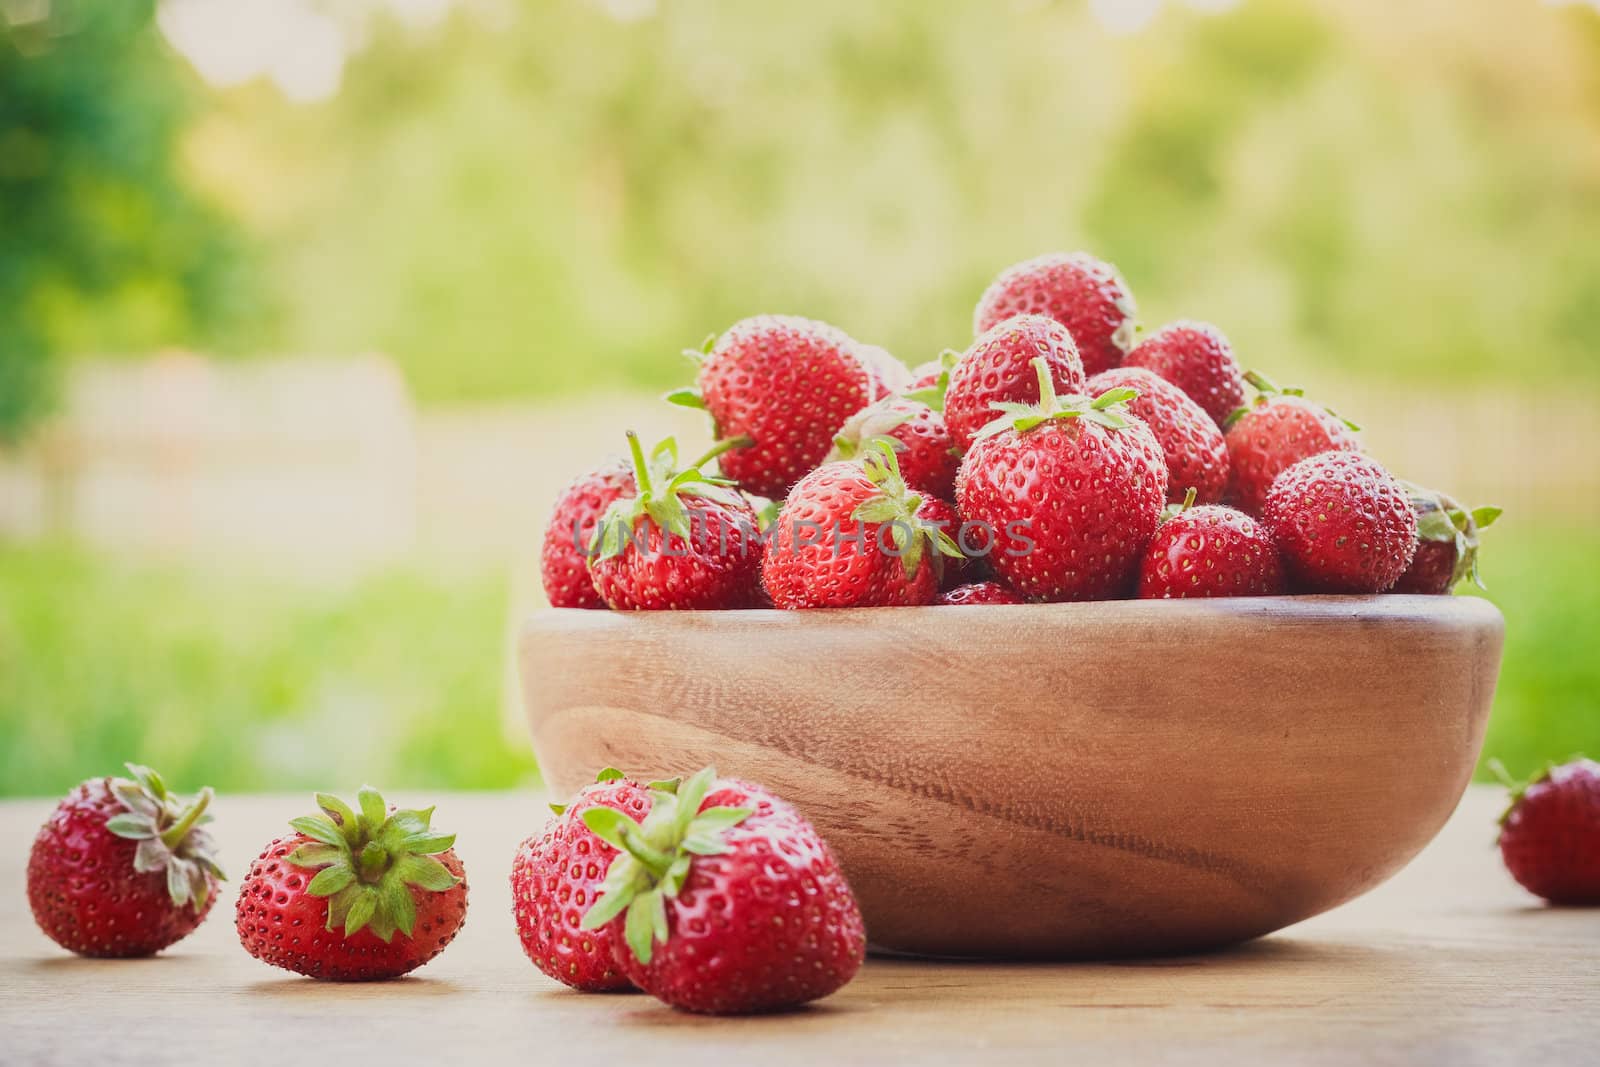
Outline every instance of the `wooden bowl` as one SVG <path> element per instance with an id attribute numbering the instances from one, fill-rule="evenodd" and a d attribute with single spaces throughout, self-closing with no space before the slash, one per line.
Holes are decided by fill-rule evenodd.
<path id="1" fill-rule="evenodd" d="M 553 796 L 570 795 L 607 765 L 655 779 L 707 766 L 766 785 L 807 814 L 831 844 L 856 890 L 874 947 L 915 954 L 980 957 L 1098 957 L 1185 952 L 1245 941 L 1314 915 L 1380 884 L 1414 856 L 1444 824 L 1467 785 L 1484 735 L 1500 658 L 1504 619 L 1489 601 L 1467 597 L 1397 595 L 844 610 L 622 613 L 551 609 L 533 615 L 521 634 L 520 663 L 534 746 Z"/>

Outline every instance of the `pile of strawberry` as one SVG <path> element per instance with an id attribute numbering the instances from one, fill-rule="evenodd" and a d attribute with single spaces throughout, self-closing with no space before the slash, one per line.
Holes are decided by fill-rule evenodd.
<path id="1" fill-rule="evenodd" d="M 523 949 L 539 970 L 583 992 L 641 989 L 682 1010 L 717 1014 L 765 1012 L 793 1007 L 835 992 L 853 978 L 865 958 L 865 932 L 858 904 L 826 843 L 793 807 L 761 787 L 705 770 L 687 779 L 641 783 L 608 769 L 518 848 L 510 866 L 514 924 Z M 399 978 L 441 954 L 463 928 L 468 886 L 453 834 L 432 827 L 432 809 L 394 809 L 368 786 L 352 806 L 330 794 L 316 794 L 317 813 L 291 819 L 290 832 L 265 844 L 238 891 L 234 923 L 242 948 L 263 962 L 313 978 L 339 982 Z M 60 803 L 34 839 L 27 871 L 29 901 L 40 929 L 66 949 L 90 957 L 143 957 L 159 952 L 195 931 L 211 911 L 223 876 L 209 830 L 211 790 L 190 799 L 173 794 L 153 769 L 129 764 L 133 777 L 85 780 Z"/>
<path id="2" fill-rule="evenodd" d="M 1115 268 L 1084 253 L 1044 255 L 1004 270 L 980 297 L 970 346 L 909 371 L 886 352 L 819 321 L 771 315 L 742 320 L 695 352 L 697 383 L 666 398 L 710 413 L 717 445 L 685 466 L 670 439 L 648 453 L 630 432 L 631 459 L 581 476 L 559 497 L 544 537 L 541 574 L 553 607 L 632 609 L 810 608 L 1322 593 L 1446 593 L 1464 577 L 1476 578 L 1477 537 L 1500 510 L 1466 508 L 1447 496 L 1399 480 L 1363 451 L 1354 424 L 1259 374 L 1243 372 L 1221 330 L 1199 322 L 1173 322 L 1140 339 L 1132 295 Z"/>

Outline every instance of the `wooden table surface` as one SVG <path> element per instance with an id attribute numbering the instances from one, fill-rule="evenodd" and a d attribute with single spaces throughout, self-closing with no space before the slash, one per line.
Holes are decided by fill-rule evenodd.
<path id="1" fill-rule="evenodd" d="M 204 928 L 157 959 L 89 962 L 68 956 L 34 928 L 23 891 L 27 848 L 52 801 L 0 803 L 0 1064 L 364 1063 L 374 1043 L 399 1050 L 393 1062 L 571 1064 L 634 1062 L 801 1064 L 1017 1062 L 1152 1063 L 1280 1063 L 1515 1064 L 1600 1063 L 1600 911 L 1544 908 L 1509 881 L 1491 845 L 1499 792 L 1475 787 L 1434 844 L 1396 879 L 1341 909 L 1239 949 L 1206 956 L 1108 964 L 979 964 L 871 959 L 851 986 L 805 1011 L 770 1018 L 710 1019 L 679 1014 L 641 995 L 588 996 L 571 993 L 538 973 L 523 957 L 512 927 L 506 878 L 515 842 L 542 822 L 543 799 L 533 794 L 395 798 L 438 801 L 437 825 L 457 831 L 471 886 L 468 920 L 460 938 L 438 960 L 405 980 L 356 987 L 317 983 L 272 969 L 246 956 L 234 938 L 231 887 Z M 226 868 L 239 876 L 258 847 L 311 807 L 309 797 L 222 797 L 215 806 Z"/>

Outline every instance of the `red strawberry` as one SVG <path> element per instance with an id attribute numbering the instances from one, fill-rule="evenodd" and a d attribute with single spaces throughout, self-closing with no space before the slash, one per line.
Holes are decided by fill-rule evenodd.
<path id="1" fill-rule="evenodd" d="M 587 553 L 593 541 L 599 519 L 616 500 L 635 495 L 636 489 L 631 471 L 622 464 L 612 464 L 575 479 L 558 497 L 545 530 L 541 556 L 541 570 L 544 589 L 550 606 L 595 609 L 607 606 L 591 581 Z"/>
<path id="2" fill-rule="evenodd" d="M 1071 335 L 1058 322 L 1042 316 L 1028 315 L 1004 320 L 977 338 L 952 368 L 944 400 L 944 417 L 955 445 L 964 452 L 981 430 L 999 416 L 994 403 L 1031 403 L 1039 401 L 1038 380 L 1031 364 L 1036 357 L 1046 359 L 1052 384 L 1059 394 L 1080 393 L 1085 385 L 1083 367 Z"/>
<path id="3" fill-rule="evenodd" d="M 1259 516 L 1269 489 L 1279 474 L 1294 463 L 1319 453 L 1336 450 L 1360 452 L 1360 443 L 1351 431 L 1358 429 L 1329 410 L 1305 400 L 1299 389 L 1281 389 L 1263 376 L 1251 371 L 1246 377 L 1259 392 L 1251 404 L 1236 410 L 1225 422 L 1224 429 L 1230 464 L 1229 502 L 1249 514 Z"/>
<path id="4" fill-rule="evenodd" d="M 1005 585 L 991 580 L 958 586 L 940 595 L 936 603 L 944 605 L 1023 604 L 1024 600 Z"/>
<path id="5" fill-rule="evenodd" d="M 236 916 L 237 931 L 245 950 L 265 963 L 316 978 L 343 981 L 387 979 L 406 974 L 437 956 L 456 935 L 465 919 L 468 892 L 463 869 L 452 847 L 456 836 L 431 829 L 432 810 L 387 809 L 380 794 L 368 786 L 358 794 L 359 813 L 332 795 L 318 794 L 315 801 L 325 814 L 305 816 L 289 821 L 296 832 L 269 842 L 252 865 L 241 887 Z"/>
<path id="6" fill-rule="evenodd" d="M 766 315 L 742 320 L 728 329 L 705 353 L 698 373 L 698 390 L 678 390 L 667 397 L 675 403 L 704 408 L 713 416 L 719 436 L 750 439 L 750 443 L 727 454 L 720 462 L 723 472 L 753 494 L 778 499 L 801 477 L 822 462 L 831 447 L 833 435 L 848 417 L 887 392 L 883 368 L 870 369 L 858 343 L 836 327 L 799 317 Z"/>
<path id="7" fill-rule="evenodd" d="M 835 437 L 835 446 L 828 460 L 857 458 L 874 438 L 886 438 L 893 441 L 902 475 L 912 489 L 941 498 L 952 497 L 954 479 L 959 461 L 943 416 L 923 403 L 900 396 L 890 396 L 867 406 L 850 418 Z"/>
<path id="8" fill-rule="evenodd" d="M 699 1013 L 740 1014 L 786 1009 L 829 995 L 847 983 L 861 967 L 865 952 L 865 934 L 859 907 L 830 850 L 811 825 L 789 805 L 758 786 L 717 776 L 709 767 L 670 792 L 657 790 L 651 814 L 640 823 L 610 808 L 592 807 L 582 816 L 588 828 L 622 852 L 611 865 L 597 902 L 582 921 L 588 929 L 608 928 L 616 939 L 618 962 L 636 985 L 676 1008 Z"/>
<path id="9" fill-rule="evenodd" d="M 1093 374 L 1120 365 L 1133 343 L 1136 309 L 1131 292 L 1114 267 L 1084 252 L 1047 254 L 1013 265 L 1002 272 L 989 286 L 980 299 L 974 314 L 974 334 L 983 333 L 1008 317 L 1027 314 L 1048 316 L 1066 327 L 1075 341 L 1086 373 Z"/>
<path id="10" fill-rule="evenodd" d="M 931 603 L 939 590 L 940 556 L 961 557 L 951 536 L 929 525 L 932 501 L 907 490 L 893 450 L 880 441 L 859 460 L 830 462 L 816 469 L 793 488 L 770 532 L 762 563 L 762 581 L 775 607 L 782 609 L 918 605 Z"/>
<path id="11" fill-rule="evenodd" d="M 1353 452 L 1326 452 L 1295 463 L 1278 477 L 1267 496 L 1262 518 L 1278 542 L 1291 585 L 1297 591 L 1337 593 L 1379 593 L 1391 587 L 1411 563 L 1416 548 L 1418 524 L 1404 487 L 1375 460 Z"/>
<path id="12" fill-rule="evenodd" d="M 1478 572 L 1478 532 L 1493 523 L 1502 512 L 1498 507 L 1487 506 L 1469 510 L 1444 494 L 1406 483 L 1411 496 L 1411 504 L 1418 517 L 1418 545 L 1413 561 L 1391 590 L 1396 593 L 1429 594 L 1447 594 L 1461 580 L 1469 577 L 1482 589 L 1483 584 Z"/>
<path id="13" fill-rule="evenodd" d="M 1170 501 L 1181 501 L 1191 489 L 1200 503 L 1209 504 L 1221 500 L 1228 480 L 1228 451 L 1221 432 L 1204 410 L 1176 386 L 1145 369 L 1125 366 L 1100 373 L 1089 380 L 1086 391 L 1093 396 L 1117 388 L 1131 388 L 1138 394 L 1126 403 L 1129 411 L 1147 424 L 1161 446 L 1169 472 L 1168 493 Z"/>
<path id="14" fill-rule="evenodd" d="M 1552 766 L 1526 786 L 1510 782 L 1501 767 L 1491 764 L 1512 789 L 1511 804 L 1501 820 L 1499 843 L 1503 862 L 1516 881 L 1531 892 L 1557 905 L 1600 906 L 1600 762 L 1579 758 L 1560 766 Z"/>
<path id="15" fill-rule="evenodd" d="M 965 456 L 957 481 L 958 506 L 965 521 L 984 525 L 995 534 L 995 550 L 987 557 L 1000 578 L 1028 600 L 1091 600 L 1125 596 L 1132 590 L 1137 568 L 1159 520 L 1167 492 L 1167 468 L 1152 431 L 1123 407 L 1131 390 L 1113 390 L 1092 401 L 1085 396 L 1056 397 L 1044 359 L 1034 361 L 1043 400 L 1038 406 L 1005 404 L 1006 418 L 988 427 Z"/>
<path id="16" fill-rule="evenodd" d="M 1140 341 L 1127 356 L 1126 366 L 1145 368 L 1177 386 L 1204 409 L 1219 426 L 1244 402 L 1243 378 L 1229 341 L 1215 326 L 1201 322 L 1179 321 L 1164 326 Z"/>
<path id="17" fill-rule="evenodd" d="M 1256 520 L 1232 508 L 1215 505 L 1193 507 L 1194 497 L 1192 489 L 1180 509 L 1172 509 L 1157 529 L 1141 565 L 1137 596 L 1144 599 L 1206 597 L 1267 596 L 1284 593 L 1284 580 L 1279 551 L 1271 533 Z"/>
<path id="18" fill-rule="evenodd" d="M 658 445 L 647 462 L 635 433 L 627 433 L 638 494 L 615 501 L 602 518 L 589 571 L 595 588 L 610 607 L 621 610 L 670 610 L 747 608 L 757 603 L 760 560 L 758 517 L 750 503 L 724 480 L 703 475 L 696 464 L 677 472 L 676 444 L 670 437 Z"/>
<path id="19" fill-rule="evenodd" d="M 592 903 L 617 850 L 593 834 L 582 822 L 583 812 L 600 805 L 643 819 L 652 805 L 649 788 L 607 768 L 569 804 L 559 809 L 542 832 L 523 841 L 515 854 L 510 880 L 514 917 L 525 954 L 546 975 L 581 991 L 614 991 L 634 988 L 614 960 L 614 938 L 610 929 L 581 930 L 581 916 Z"/>
<path id="20" fill-rule="evenodd" d="M 28 899 L 37 924 L 55 942 L 76 954 L 93 957 L 136 957 L 153 955 L 193 932 L 210 912 L 223 873 L 215 860 L 215 846 L 202 826 L 213 793 L 206 787 L 190 802 L 170 793 L 161 777 L 150 768 L 128 763 L 133 779 L 107 778 L 84 780 L 59 804 L 35 837 L 27 868 Z"/>

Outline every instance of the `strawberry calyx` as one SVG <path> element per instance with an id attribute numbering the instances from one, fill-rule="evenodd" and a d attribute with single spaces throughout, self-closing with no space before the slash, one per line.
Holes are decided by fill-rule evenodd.
<path id="1" fill-rule="evenodd" d="M 1115 430 L 1126 429 L 1130 424 L 1125 417 L 1128 403 L 1139 395 L 1136 389 L 1124 386 L 1107 390 L 1095 397 L 1079 394 L 1057 395 L 1048 362 L 1042 357 L 1037 357 L 1030 362 L 1038 377 L 1040 400 L 1035 404 L 995 401 L 989 406 L 1002 414 L 986 425 L 975 435 L 975 439 L 983 439 L 1011 430 L 1023 434 L 1051 421 L 1081 419 Z"/>
<path id="2" fill-rule="evenodd" d="M 890 436 L 891 431 L 913 418 L 917 413 L 896 402 L 900 397 L 890 396 L 868 405 L 846 421 L 834 438 L 834 446 L 825 461 L 857 459 L 874 438 L 883 438 L 891 442 L 891 446 L 897 453 L 906 449 L 905 443 Z"/>
<path id="3" fill-rule="evenodd" d="M 938 360 L 940 370 L 934 383 L 928 386 L 907 391 L 901 394 L 906 398 L 922 403 L 938 412 L 943 412 L 947 392 L 952 372 L 963 353 L 948 348 L 941 351 Z"/>
<path id="4" fill-rule="evenodd" d="M 203 825 L 213 820 L 207 809 L 214 796 L 210 787 L 203 788 L 191 801 L 171 792 L 160 775 L 149 767 L 127 763 L 132 779 L 116 778 L 111 781 L 111 791 L 126 810 L 108 818 L 105 828 L 117 837 L 137 841 L 133 863 L 139 873 L 165 872 L 168 895 L 175 906 L 191 905 L 196 913 L 203 911 L 211 891 L 210 877 L 224 881 L 226 877 L 216 859 L 216 845 Z"/>
<path id="5" fill-rule="evenodd" d="M 1280 386 L 1274 381 L 1258 371 L 1250 370 L 1243 373 L 1244 378 L 1256 391 L 1256 396 L 1248 403 L 1235 408 L 1224 420 L 1221 428 L 1225 432 L 1253 409 L 1265 406 L 1273 396 L 1294 397 L 1305 399 L 1304 389 L 1296 386 Z M 1352 431 L 1360 431 L 1362 427 L 1325 405 L 1319 405 L 1327 414 L 1336 419 Z"/>
<path id="6" fill-rule="evenodd" d="M 303 816 L 289 821 L 292 828 L 311 839 L 286 857 L 289 864 L 317 871 L 305 889 L 310 895 L 328 898 L 326 930 L 342 929 L 347 938 L 366 928 L 387 944 L 396 932 L 412 937 L 416 914 L 411 886 L 434 893 L 452 889 L 460 881 L 436 856 L 452 848 L 456 835 L 431 828 L 432 808 L 389 811 L 378 791 L 366 785 L 359 790 L 357 810 L 331 794 L 316 793 L 316 802 L 323 814 Z"/>
<path id="7" fill-rule="evenodd" d="M 1456 549 L 1456 560 L 1450 583 L 1452 587 L 1466 577 L 1481 589 L 1485 588 L 1478 569 L 1479 532 L 1492 524 L 1503 513 L 1500 507 L 1486 506 L 1469 509 L 1446 494 L 1408 482 L 1403 482 L 1418 520 L 1418 536 L 1420 541 L 1453 542 Z"/>
<path id="8" fill-rule="evenodd" d="M 582 916 L 581 929 L 596 930 L 624 913 L 624 940 L 640 964 L 649 965 L 657 944 L 669 940 L 666 903 L 679 895 L 696 857 L 726 853 L 725 832 L 752 814 L 754 809 L 720 806 L 699 810 L 717 778 L 715 767 L 708 767 L 670 789 L 664 787 L 673 783 L 651 783 L 652 809 L 641 823 L 622 812 L 602 805 L 585 810 L 581 818 L 590 831 L 617 849 L 619 854 L 612 860 L 593 906 Z"/>
<path id="9" fill-rule="evenodd" d="M 937 576 L 942 577 L 944 557 L 961 558 L 965 557 L 954 540 L 937 525 L 919 517 L 924 502 L 923 495 L 910 491 L 901 473 L 896 456 L 898 442 L 891 438 L 878 436 L 868 440 L 860 462 L 869 481 L 878 489 L 878 493 L 856 505 L 849 516 L 856 522 L 886 525 L 908 580 L 914 579 L 925 555 L 929 558 Z"/>
<path id="10" fill-rule="evenodd" d="M 676 440 L 670 436 L 657 444 L 647 460 L 636 433 L 629 429 L 627 435 L 637 494 L 614 501 L 599 521 L 589 552 L 589 564 L 620 555 L 631 543 L 637 520 L 648 517 L 663 533 L 673 533 L 686 540 L 691 536 L 691 514 L 682 501 L 684 497 L 696 497 L 736 508 L 743 503 L 731 480 L 702 473 L 701 466 L 732 448 L 747 446 L 752 442 L 747 435 L 722 440 L 686 468 L 679 470 Z"/>

